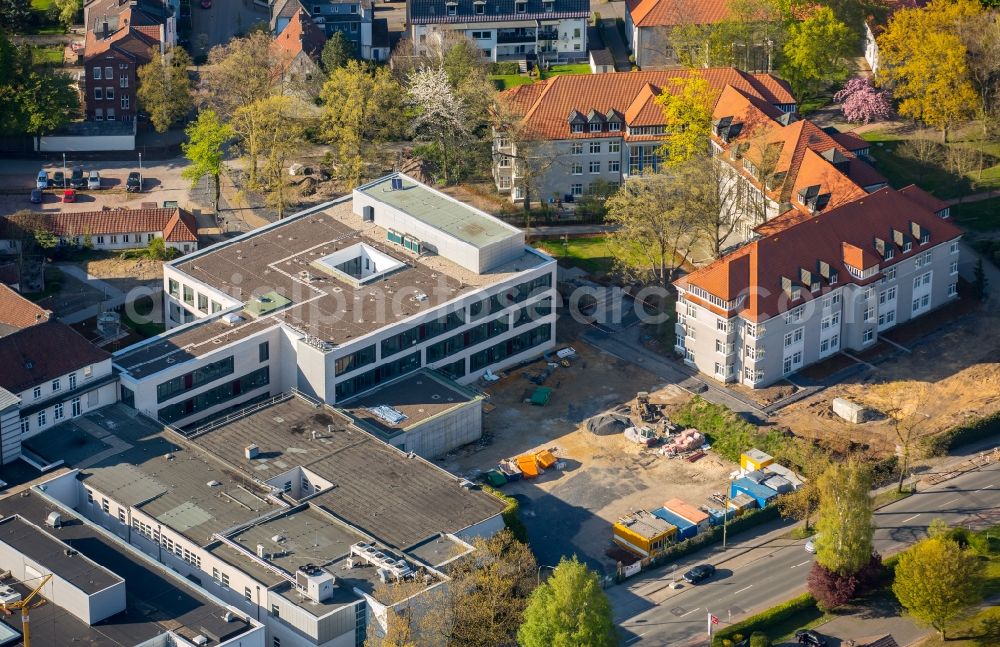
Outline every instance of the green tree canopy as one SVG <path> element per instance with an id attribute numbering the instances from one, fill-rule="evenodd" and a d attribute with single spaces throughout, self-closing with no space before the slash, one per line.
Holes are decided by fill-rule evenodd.
<path id="1" fill-rule="evenodd" d="M 328 74 L 337 69 L 345 66 L 348 62 L 357 58 L 356 49 L 354 43 L 347 38 L 343 32 L 337 31 L 333 36 L 328 39 L 324 45 L 321 55 L 321 61 L 323 68 Z"/>
<path id="2" fill-rule="evenodd" d="M 30 49 L 26 46 L 16 47 L 0 31 L 0 134 L 44 134 L 54 130 L 79 113 L 78 95 L 69 77 L 50 68 L 33 66 Z"/>
<path id="3" fill-rule="evenodd" d="M 610 604 L 600 585 L 597 575 L 574 557 L 570 560 L 562 559 L 550 578 L 533 592 L 525 613 L 525 619 L 518 632 L 518 643 L 523 647 L 577 647 L 583 645 L 590 647 L 610 647 L 618 643 Z"/>
<path id="4" fill-rule="evenodd" d="M 944 640 L 948 624 L 961 615 L 980 600 L 983 568 L 980 560 L 971 550 L 961 548 L 958 543 L 944 535 L 938 535 L 921 541 L 902 554 L 896 567 L 892 589 L 900 603 L 915 617 L 936 629 Z"/>
<path id="5" fill-rule="evenodd" d="M 815 544 L 817 562 L 829 571 L 842 575 L 855 574 L 871 562 L 873 551 L 873 509 L 870 493 L 872 480 L 869 467 L 852 460 L 847 462 L 831 464 L 818 480 L 819 506 Z"/>
<path id="6" fill-rule="evenodd" d="M 165 132 L 177 121 L 189 113 L 192 107 L 191 84 L 187 69 L 191 64 L 191 59 L 186 50 L 181 47 L 174 47 L 161 56 L 158 48 L 154 48 L 150 62 L 138 69 L 139 83 L 137 93 L 139 104 L 148 115 L 157 132 Z"/>
<path id="7" fill-rule="evenodd" d="M 27 26 L 31 13 L 31 5 L 30 0 L 0 0 L 0 28 L 15 32 L 23 30 Z"/>
<path id="8" fill-rule="evenodd" d="M 190 124 L 185 131 L 189 141 L 182 144 L 182 150 L 191 164 L 183 169 L 182 176 L 192 182 L 193 187 L 206 175 L 214 180 L 214 207 L 218 212 L 220 191 L 220 178 L 223 168 L 223 145 L 235 135 L 231 126 L 222 122 L 217 113 L 209 108 L 200 112 L 196 121 Z"/>
<path id="9" fill-rule="evenodd" d="M 819 7 L 807 19 L 791 27 L 790 35 L 783 48 L 784 56 L 783 75 L 789 81 L 799 99 L 813 95 L 831 85 L 842 82 L 850 75 L 849 63 L 858 36 L 845 24 L 837 19 L 829 7 Z"/>
<path id="10" fill-rule="evenodd" d="M 667 165 L 678 165 L 709 150 L 709 137 L 711 129 L 712 111 L 718 94 L 702 76 L 693 76 L 676 80 L 655 99 L 663 111 L 668 138 L 662 149 L 666 155 Z"/>
<path id="11" fill-rule="evenodd" d="M 68 28 L 82 20 L 82 16 L 83 4 L 82 0 L 54 0 L 55 5 L 59 13 L 59 20 L 64 26 Z"/>

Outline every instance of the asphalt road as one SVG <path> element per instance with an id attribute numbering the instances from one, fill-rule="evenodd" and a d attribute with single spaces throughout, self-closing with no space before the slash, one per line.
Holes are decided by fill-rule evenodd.
<path id="1" fill-rule="evenodd" d="M 722 627 L 749 612 L 761 610 L 803 590 L 814 557 L 804 550 L 805 540 L 776 539 L 765 540 L 758 537 L 735 544 L 725 553 L 716 552 L 712 558 L 694 556 L 668 571 L 661 569 L 646 577 L 608 591 L 615 611 L 616 623 L 623 629 L 625 645 L 691 645 L 707 643 L 706 619 L 709 612 L 720 618 Z M 884 556 L 894 553 L 924 536 L 931 521 L 940 517 L 951 525 L 972 525 L 976 527 L 1000 523 L 1000 464 L 994 464 L 929 488 L 876 511 L 875 547 Z M 702 560 L 717 564 L 718 574 L 704 584 L 673 590 L 667 585 L 681 572 Z"/>
<path id="2" fill-rule="evenodd" d="M 268 8 L 256 4 L 251 0 L 215 0 L 209 9 L 202 8 L 199 0 L 192 0 L 192 47 L 199 53 L 204 53 L 212 47 L 226 43 L 234 36 L 244 34 L 254 25 L 259 22 L 267 22 L 269 18 Z"/>

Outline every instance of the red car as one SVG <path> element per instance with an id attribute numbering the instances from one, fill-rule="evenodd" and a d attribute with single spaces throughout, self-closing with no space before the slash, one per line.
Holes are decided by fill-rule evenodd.
<path id="1" fill-rule="evenodd" d="M 200 5 L 203 9 L 210 9 L 212 6 L 212 0 L 201 0 Z"/>
<path id="2" fill-rule="evenodd" d="M 76 191 L 73 189 L 66 189 L 63 194 L 62 201 L 65 203 L 71 203 L 76 202 Z"/>

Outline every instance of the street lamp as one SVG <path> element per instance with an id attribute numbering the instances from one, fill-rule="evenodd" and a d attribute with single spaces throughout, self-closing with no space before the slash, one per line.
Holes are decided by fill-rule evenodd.
<path id="1" fill-rule="evenodd" d="M 65 152 L 62 154 L 63 158 L 63 188 L 65 188 L 66 178 L 66 156 Z"/>
<path id="2" fill-rule="evenodd" d="M 539 565 L 537 570 L 536 577 L 536 584 L 540 586 L 540 573 L 543 568 L 547 568 L 554 571 L 556 567 L 545 565 Z"/>
<path id="3" fill-rule="evenodd" d="M 139 164 L 140 186 L 141 188 L 143 179 L 142 176 L 142 154 L 140 151 L 138 154 Z"/>

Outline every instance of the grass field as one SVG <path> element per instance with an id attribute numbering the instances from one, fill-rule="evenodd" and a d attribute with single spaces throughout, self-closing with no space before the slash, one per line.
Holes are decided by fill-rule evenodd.
<path id="1" fill-rule="evenodd" d="M 499 91 L 531 83 L 535 80 L 527 75 L 517 74 L 499 74 L 490 76 Z M 540 78 L 543 80 L 556 76 L 564 74 L 590 74 L 591 72 L 589 64 L 584 63 L 580 64 L 564 64 L 554 65 L 547 71 L 542 73 Z"/>
<path id="2" fill-rule="evenodd" d="M 558 240 L 539 241 L 536 245 L 566 265 L 578 267 L 592 274 L 607 274 L 613 270 L 615 255 L 611 250 L 605 237 L 593 237 L 589 238 L 570 238 L 566 241 Z"/>
<path id="3" fill-rule="evenodd" d="M 58 45 L 53 45 L 49 46 L 37 46 L 32 48 L 32 62 L 36 65 L 51 65 L 58 66 L 63 64 L 63 47 Z"/>
<path id="4" fill-rule="evenodd" d="M 548 70 L 542 73 L 541 78 L 545 79 L 564 74 L 591 74 L 589 63 L 580 63 L 578 64 L 562 64 L 554 65 Z"/>
<path id="5" fill-rule="evenodd" d="M 956 205 L 952 206 L 950 212 L 956 222 L 967 228 L 979 231 L 990 231 L 1000 228 L 1000 198 L 993 199 Z"/>
<path id="6" fill-rule="evenodd" d="M 525 75 L 515 74 L 511 74 L 509 75 L 492 75 L 491 77 L 498 91 L 532 83 L 533 79 Z"/>

